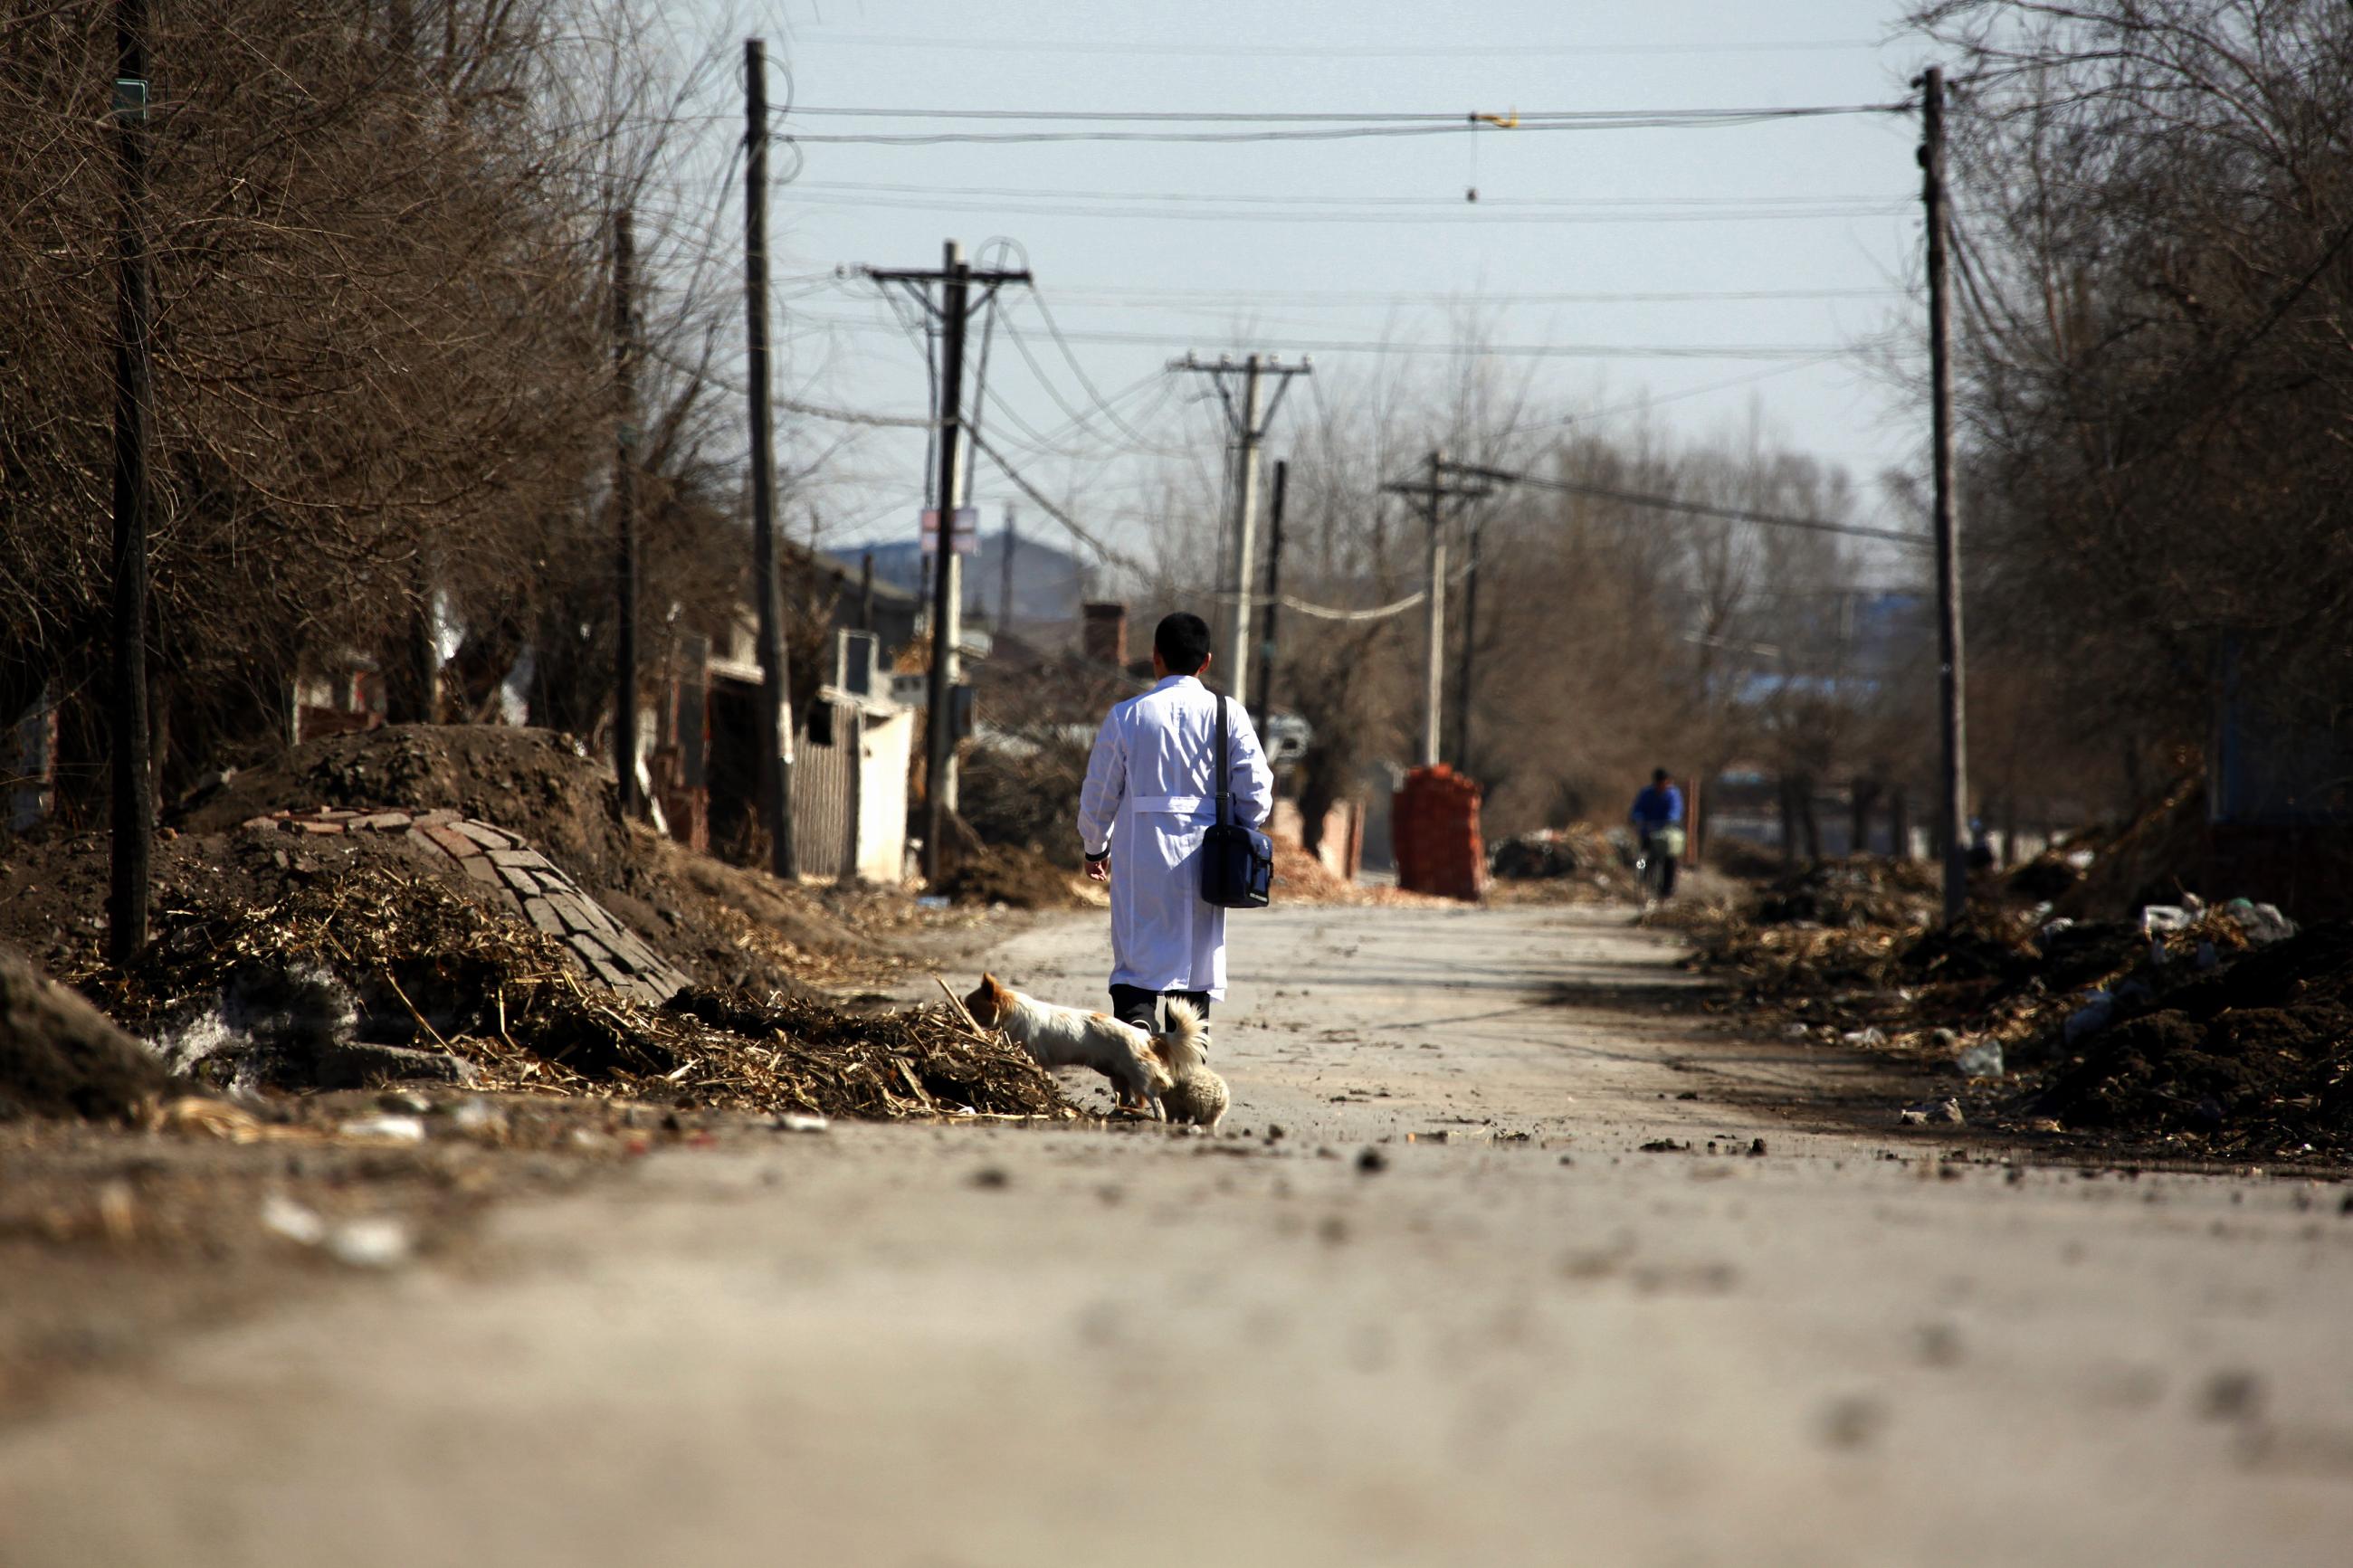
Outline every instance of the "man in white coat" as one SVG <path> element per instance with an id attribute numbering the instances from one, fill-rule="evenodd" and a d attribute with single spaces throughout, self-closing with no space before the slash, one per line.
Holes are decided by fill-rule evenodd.
<path id="1" fill-rule="evenodd" d="M 1153 666 L 1157 683 L 1151 691 L 1114 705 L 1098 733 L 1082 792 L 1078 825 L 1090 878 L 1111 884 L 1113 960 L 1110 988 L 1114 1017 L 1155 1031 L 1162 996 L 1184 997 L 1208 1015 L 1209 1003 L 1225 994 L 1225 909 L 1204 902 L 1200 894 L 1200 860 L 1205 829 L 1217 820 L 1216 768 L 1219 699 L 1198 679 L 1210 665 L 1210 631 L 1199 616 L 1177 612 L 1164 618 L 1155 631 Z M 1273 778 L 1250 720 L 1239 701 L 1226 703 L 1231 820 L 1256 828 L 1271 812 Z"/>

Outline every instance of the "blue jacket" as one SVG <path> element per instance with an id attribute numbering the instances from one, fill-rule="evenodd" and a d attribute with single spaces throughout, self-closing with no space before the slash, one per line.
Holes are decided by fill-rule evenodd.
<path id="1" fill-rule="evenodd" d="M 1656 786 L 1646 787 L 1636 797 L 1630 816 L 1634 825 L 1647 831 L 1682 823 L 1683 817 L 1683 800 L 1680 790 L 1671 784 L 1662 788 Z"/>

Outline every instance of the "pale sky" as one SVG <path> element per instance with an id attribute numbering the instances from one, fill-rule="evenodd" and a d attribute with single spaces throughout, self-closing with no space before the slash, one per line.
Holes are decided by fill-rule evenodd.
<path id="1" fill-rule="evenodd" d="M 1774 437 L 1852 469 L 1878 510 L 1877 471 L 1916 457 L 1923 414 L 1862 359 L 1863 341 L 1894 329 L 1907 352 L 1919 344 L 1916 118 L 1879 113 L 1717 128 L 1481 132 L 1389 139 L 1240 143 L 799 144 L 799 175 L 773 195 L 781 394 L 846 410 L 921 416 L 929 393 L 923 358 L 869 282 L 828 277 L 838 266 L 935 267 L 951 236 L 976 258 L 994 237 L 1016 239 L 1086 376 L 1140 435 L 1215 459 L 1220 419 L 1201 382 L 1160 374 L 1185 352 L 1312 352 L 1327 398 L 1397 366 L 1368 347 L 1453 342 L 1459 305 L 1480 306 L 1494 341 L 1537 351 L 1539 396 L 1605 410 L 1655 397 L 1651 417 L 1672 432 L 1735 431 L 1756 412 Z M 744 18 L 765 36 L 797 109 L 1401 113 L 1714 110 L 1894 102 L 1927 54 L 1915 38 L 1883 43 L 1898 10 L 1889 0 L 1821 0 L 1803 7 L 1683 2 L 1598 6 L 1497 0 L 1444 7 L 1397 0 L 1146 7 L 1001 0 L 984 10 L 928 1 L 754 0 Z M 1087 520 L 1123 540 L 1143 465 L 1050 336 L 1036 302 L 1008 297 L 1008 320 L 1038 363 L 1000 332 L 989 377 L 1013 413 L 987 412 L 991 433 L 1049 494 L 1080 493 Z M 912 535 L 923 492 L 923 433 L 871 429 L 837 463 L 825 499 L 828 542 Z M 807 136 L 1076 128 L 796 112 L 785 124 Z M 1012 489 L 983 463 L 974 490 L 991 531 Z M 839 433 L 814 424 L 797 437 L 802 454 Z M 1303 388 L 1269 439 L 1277 456 Z M 1025 532 L 1051 526 L 1026 507 Z"/>

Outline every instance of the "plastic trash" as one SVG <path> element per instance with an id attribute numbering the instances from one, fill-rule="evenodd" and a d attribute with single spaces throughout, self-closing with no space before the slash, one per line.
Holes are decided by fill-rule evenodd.
<path id="1" fill-rule="evenodd" d="M 327 1229 L 324 1220 L 310 1208 L 280 1194 L 271 1193 L 263 1197 L 260 1212 L 260 1221 L 264 1228 L 282 1237 L 306 1247 L 317 1246 L 325 1238 Z"/>
<path id="2" fill-rule="evenodd" d="M 2072 918 L 2062 917 L 2050 921 L 2042 926 L 2039 935 L 2040 942 L 2046 945 L 2057 935 L 2073 928 L 2078 923 Z"/>
<path id="3" fill-rule="evenodd" d="M 949 907 L 951 900 L 944 895 L 927 894 L 919 896 L 915 901 L 918 907 L 926 910 L 944 910 Z"/>
<path id="4" fill-rule="evenodd" d="M 426 1137 L 426 1128 L 422 1118 L 407 1115 L 383 1114 L 349 1120 L 341 1124 L 339 1132 L 345 1137 L 406 1143 L 422 1142 Z"/>
<path id="5" fill-rule="evenodd" d="M 2115 996 L 2105 990 L 2094 990 L 2086 994 L 2081 1006 L 2066 1018 L 2063 1033 L 2064 1041 L 2070 1045 L 2105 1030 L 2114 1019 L 2116 1004 Z"/>
<path id="6" fill-rule="evenodd" d="M 1841 1035 L 1841 1043 L 1852 1047 L 1871 1047 L 1883 1046 L 1887 1042 L 1884 1034 L 1876 1027 L 1867 1027 L 1862 1030 L 1846 1032 Z"/>
<path id="7" fill-rule="evenodd" d="M 2140 927 L 2145 935 L 2185 930 L 2193 922 L 2195 917 L 2189 909 L 2176 905 L 2148 905 L 2140 910 Z"/>
<path id="8" fill-rule="evenodd" d="M 828 1131 L 829 1123 L 827 1118 L 818 1115 L 786 1112 L 779 1115 L 773 1125 L 776 1131 L 801 1133 L 820 1133 Z"/>
<path id="9" fill-rule="evenodd" d="M 2218 912 L 2237 925 L 2251 944 L 2263 945 L 2294 937 L 2300 928 L 2274 904 L 2255 902 L 2242 897 L 2232 900 Z"/>
<path id="10" fill-rule="evenodd" d="M 369 1218 L 349 1221 L 333 1227 L 326 1237 L 325 1250 L 333 1259 L 349 1267 L 380 1268 L 395 1267 L 407 1260 L 414 1247 L 407 1226 L 393 1218 Z"/>
<path id="11" fill-rule="evenodd" d="M 1964 1047 L 1956 1058 L 1956 1064 L 1963 1075 L 1973 1078 L 1999 1079 L 2004 1075 L 2005 1064 L 2000 1042 L 1992 1039 L 1980 1039 Z"/>

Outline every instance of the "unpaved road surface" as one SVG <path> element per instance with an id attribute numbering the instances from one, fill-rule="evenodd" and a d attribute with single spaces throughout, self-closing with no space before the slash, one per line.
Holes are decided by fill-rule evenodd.
<path id="1" fill-rule="evenodd" d="M 2332 1564 L 2353 1561 L 2353 1223 L 2335 1188 L 2266 1179 L 2005 1168 L 1997 1151 L 1888 1127 L 1894 1100 L 1923 1086 L 1692 1029 L 1664 945 L 1605 911 L 1372 910 L 1238 916 L 1241 983 L 1215 1035 L 1238 1104 L 1222 1140 L 1132 1131 L 855 1127 L 656 1157 L 586 1193 L 501 1209 L 472 1249 L 171 1348 L 146 1364 L 80 1383 L 47 1414 L 0 1434 L 0 1564 L 908 1564 L 1551 1563 L 1611 1565 Z M 1102 931 L 1082 920 L 1025 931 L 994 957 L 1008 979 L 1076 1000 L 1100 989 Z"/>

